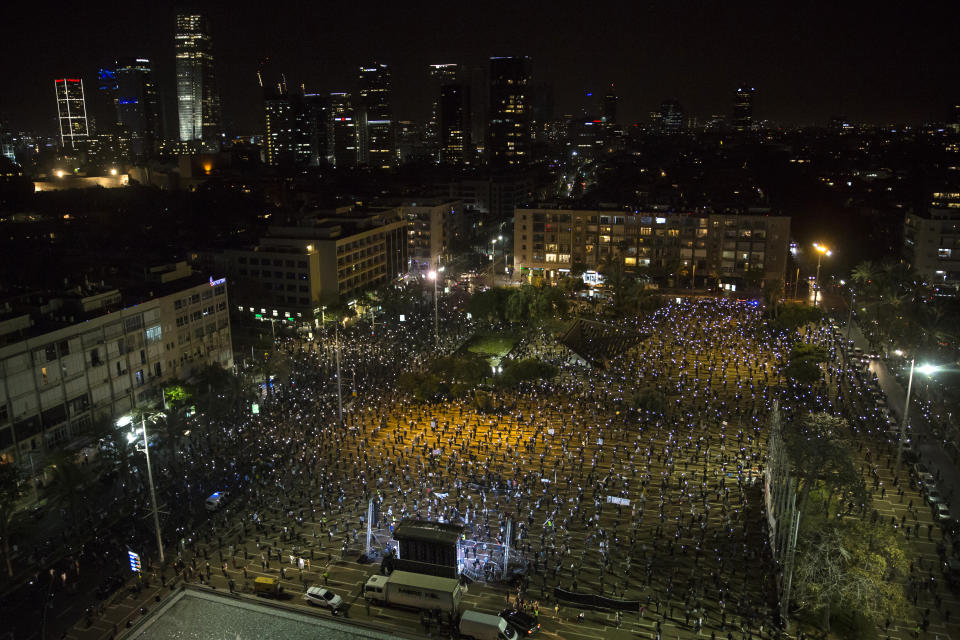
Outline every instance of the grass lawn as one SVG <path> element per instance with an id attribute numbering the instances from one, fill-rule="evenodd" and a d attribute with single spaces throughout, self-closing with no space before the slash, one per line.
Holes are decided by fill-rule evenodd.
<path id="1" fill-rule="evenodd" d="M 511 350 L 518 340 L 516 338 L 508 336 L 475 336 L 467 345 L 467 350 L 471 352 L 489 356 L 497 356 L 502 358 Z"/>

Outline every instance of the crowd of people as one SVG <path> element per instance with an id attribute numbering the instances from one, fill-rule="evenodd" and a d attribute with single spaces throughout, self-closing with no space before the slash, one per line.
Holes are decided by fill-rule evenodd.
<path id="1" fill-rule="evenodd" d="M 204 426 L 183 439 L 178 455 L 167 460 L 161 502 L 199 506 L 211 491 L 229 491 L 228 508 L 211 516 L 198 506 L 166 519 L 166 537 L 177 541 L 177 567 L 208 580 L 213 553 L 224 574 L 242 565 L 244 579 L 260 571 L 292 572 L 305 584 L 324 576 L 330 562 L 364 555 L 367 502 L 378 503 L 376 547 L 387 545 L 390 531 L 405 517 L 463 524 L 462 572 L 476 580 L 504 581 L 517 574 L 518 602 L 551 604 L 560 618 L 572 603 L 554 600 L 555 593 L 594 594 L 636 603 L 639 620 L 650 619 L 658 640 L 667 621 L 729 639 L 773 635 L 779 627 L 776 576 L 772 561 L 761 487 L 768 422 L 776 400 L 788 419 L 810 411 L 839 411 L 850 391 L 844 366 L 829 364 L 822 384 L 794 385 L 779 374 L 796 337 L 770 324 L 754 304 L 712 298 L 672 300 L 657 311 L 618 321 L 602 318 L 579 338 L 602 366 L 591 366 L 552 335 L 529 329 L 511 355 L 540 358 L 560 367 L 555 379 L 487 390 L 494 407 L 481 410 L 471 397 L 432 403 L 417 402 L 397 390 L 396 377 L 462 345 L 475 328 L 466 315 L 443 300 L 440 345 L 434 343 L 432 302 L 413 304 L 404 323 L 348 323 L 326 328 L 313 339 L 287 338 L 277 345 L 289 360 L 289 377 L 263 386 L 258 415 L 244 405 L 218 416 L 201 416 Z M 663 395 L 662 407 L 640 406 L 630 400 L 637 389 L 653 387 Z M 808 328 L 803 339 L 832 350 L 835 337 L 824 328 Z M 336 375 L 338 356 L 341 371 L 342 423 Z M 506 545 L 511 545 L 511 567 L 503 566 Z M 856 421 L 857 428 L 875 428 L 873 421 Z M 148 539 L 148 522 L 138 534 Z"/>

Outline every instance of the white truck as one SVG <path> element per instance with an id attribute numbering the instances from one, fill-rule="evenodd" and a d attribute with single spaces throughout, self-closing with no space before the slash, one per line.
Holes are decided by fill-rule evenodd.
<path id="1" fill-rule="evenodd" d="M 364 585 L 363 594 L 367 601 L 422 610 L 438 610 L 450 614 L 458 610 L 464 588 L 457 579 L 425 575 L 397 570 L 389 576 L 377 574 L 370 577 Z"/>
<path id="2" fill-rule="evenodd" d="M 516 640 L 517 633 L 501 616 L 483 613 L 471 610 L 466 610 L 461 617 L 459 627 L 460 636 L 476 640 Z"/>

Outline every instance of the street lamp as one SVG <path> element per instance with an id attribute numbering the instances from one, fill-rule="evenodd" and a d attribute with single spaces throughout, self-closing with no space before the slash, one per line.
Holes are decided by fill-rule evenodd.
<path id="1" fill-rule="evenodd" d="M 815 281 L 814 301 L 813 306 L 816 307 L 818 302 L 818 295 L 820 287 L 819 282 L 819 278 L 822 258 L 825 254 L 828 258 L 833 253 L 824 245 L 814 243 L 813 247 L 817 251 L 818 257 L 817 269 Z"/>
<path id="2" fill-rule="evenodd" d="M 146 461 L 151 498 L 154 524 L 159 556 L 162 565 L 164 562 L 164 554 L 159 521 L 158 509 L 149 451 L 149 446 L 146 425 L 146 413 L 141 413 L 141 427 L 142 427 Z M 123 427 L 131 424 L 132 420 L 131 416 L 126 415 L 116 421 L 117 427 Z M 164 414 L 159 412 L 151 415 L 151 419 Z"/>
<path id="3" fill-rule="evenodd" d="M 912 385 L 915 367 L 916 356 L 911 357 L 911 364 L 902 420 L 900 430 L 900 434 L 896 464 L 898 468 L 902 459 L 903 446 L 905 439 L 912 389 Z M 940 367 L 930 364 L 923 364 L 916 368 L 920 373 L 929 376 L 938 371 Z"/>
<path id="4" fill-rule="evenodd" d="M 444 267 L 440 267 L 437 271 L 431 270 L 428 274 L 428 278 L 433 281 L 434 289 L 435 325 L 435 347 L 439 349 L 439 336 L 438 313 L 438 296 L 437 281 L 439 278 L 439 273 L 444 272 Z"/>

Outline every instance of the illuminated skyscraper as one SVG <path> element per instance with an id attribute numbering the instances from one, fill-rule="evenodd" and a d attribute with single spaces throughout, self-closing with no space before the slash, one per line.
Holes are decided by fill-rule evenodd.
<path id="1" fill-rule="evenodd" d="M 616 125 L 618 100 L 613 83 L 611 83 L 609 87 L 608 91 L 602 100 L 601 118 L 605 126 L 611 126 Z"/>
<path id="2" fill-rule="evenodd" d="M 447 84 L 441 88 L 438 109 L 439 113 L 440 155 L 440 162 L 447 164 L 463 164 L 469 162 L 471 155 L 471 136 L 469 87 L 461 84 Z"/>
<path id="3" fill-rule="evenodd" d="M 668 100 L 661 103 L 659 114 L 659 124 L 661 132 L 668 134 L 673 134 L 678 133 L 683 130 L 685 123 L 684 111 L 682 105 L 676 100 Z"/>
<path id="4" fill-rule="evenodd" d="M 116 67 L 116 99 L 117 119 L 123 133 L 130 138 L 131 152 L 135 158 L 144 158 L 152 155 L 156 141 L 160 136 L 160 121 L 158 93 L 153 77 L 150 60 L 143 58 L 129 58 L 118 61 Z"/>
<path id="5" fill-rule="evenodd" d="M 177 14 L 175 32 L 177 92 L 180 140 L 185 142 L 198 140 L 213 141 L 220 136 L 220 101 L 216 86 L 211 37 L 206 17 L 195 14 Z"/>
<path id="6" fill-rule="evenodd" d="M 753 101 L 754 89 L 748 85 L 742 84 L 737 90 L 734 96 L 733 113 L 732 122 L 736 131 L 747 131 L 751 129 L 753 122 Z"/>
<path id="7" fill-rule="evenodd" d="M 329 126 L 327 138 L 328 159 L 334 167 L 340 168 L 356 166 L 358 160 L 357 139 L 357 127 L 349 93 L 341 92 L 332 92 L 329 99 Z"/>
<path id="8" fill-rule="evenodd" d="M 274 166 L 308 165 L 312 160 L 310 121 L 303 94 L 289 93 L 285 83 L 280 83 L 272 90 L 267 90 L 264 95 L 265 117 L 264 155 L 266 164 Z"/>
<path id="9" fill-rule="evenodd" d="M 530 151 L 531 135 L 530 129 L 531 109 L 529 91 L 531 68 L 530 57 L 523 57 L 491 57 L 490 62 L 490 103 L 487 152 L 491 164 L 503 166 L 523 164 L 527 159 Z"/>
<path id="10" fill-rule="evenodd" d="M 427 144 L 431 153 L 435 158 L 439 158 L 440 152 L 440 101 L 442 89 L 446 86 L 460 83 L 460 65 L 453 63 L 448 64 L 435 64 L 429 65 L 429 88 L 432 99 L 432 105 L 430 119 L 425 130 Z"/>
<path id="11" fill-rule="evenodd" d="M 391 75 L 387 64 L 373 64 L 360 67 L 356 109 L 358 119 L 357 124 L 359 143 L 359 162 L 375 168 L 391 168 L 396 162 L 396 147 L 393 126 L 391 103 Z"/>
<path id="12" fill-rule="evenodd" d="M 76 78 L 55 79 L 55 84 L 60 132 L 61 144 L 64 149 L 74 150 L 89 138 L 90 133 L 87 120 L 85 99 L 82 79 Z"/>

